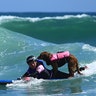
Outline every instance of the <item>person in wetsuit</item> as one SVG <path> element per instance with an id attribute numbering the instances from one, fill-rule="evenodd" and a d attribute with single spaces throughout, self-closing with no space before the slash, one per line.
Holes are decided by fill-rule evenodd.
<path id="1" fill-rule="evenodd" d="M 46 68 L 45 67 L 42 61 L 38 59 L 37 59 L 33 56 L 32 55 L 30 56 L 26 59 L 26 61 L 29 67 L 27 71 L 28 72 L 24 72 L 26 73 L 20 78 L 29 77 L 33 77 L 39 79 L 49 79 L 50 78 L 50 74 Z"/>

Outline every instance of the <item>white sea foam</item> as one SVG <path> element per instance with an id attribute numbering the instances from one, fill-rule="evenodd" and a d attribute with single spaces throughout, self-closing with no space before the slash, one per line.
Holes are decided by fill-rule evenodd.
<path id="1" fill-rule="evenodd" d="M 79 15 L 67 15 L 61 16 L 47 17 L 41 17 L 43 18 L 37 17 L 22 17 L 7 15 L 9 16 L 0 16 L 0 23 L 5 22 L 7 22 L 11 20 L 17 20 L 15 21 L 20 20 L 25 20 L 23 21 L 29 20 L 31 22 L 35 22 L 44 20 L 55 19 L 64 19 L 77 18 L 89 17 L 89 15 L 85 14 L 80 14 L 82 15 L 77 14 Z"/>
<path id="2" fill-rule="evenodd" d="M 82 48 L 83 50 L 87 51 L 91 51 L 96 52 L 96 47 L 92 46 L 88 44 L 84 44 Z"/>
<path id="3" fill-rule="evenodd" d="M 61 16 L 49 17 L 45 17 L 41 18 L 37 17 L 35 18 L 27 17 L 26 19 L 33 22 L 44 20 L 54 19 L 58 19 L 56 20 L 61 19 L 61 20 L 64 19 L 77 18 L 81 18 L 90 16 L 86 14 L 82 14 L 80 15 L 67 15 Z"/>
<path id="4" fill-rule="evenodd" d="M 34 86 L 37 87 L 35 86 L 40 86 L 44 80 L 42 79 L 31 78 L 30 81 L 20 80 L 13 80 L 13 83 L 5 85 L 8 87 L 22 87 L 22 88 Z"/>
<path id="5" fill-rule="evenodd" d="M 84 76 L 90 76 L 96 74 L 96 61 L 94 61 L 88 64 L 85 65 L 88 67 L 87 69 L 83 71 Z"/>

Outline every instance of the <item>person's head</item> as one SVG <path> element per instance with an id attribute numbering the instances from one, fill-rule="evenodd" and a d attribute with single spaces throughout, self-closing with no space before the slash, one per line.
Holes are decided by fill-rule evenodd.
<path id="1" fill-rule="evenodd" d="M 30 68 L 34 69 L 34 67 L 35 69 L 37 65 L 36 58 L 32 55 L 28 57 L 27 57 L 26 61 Z"/>

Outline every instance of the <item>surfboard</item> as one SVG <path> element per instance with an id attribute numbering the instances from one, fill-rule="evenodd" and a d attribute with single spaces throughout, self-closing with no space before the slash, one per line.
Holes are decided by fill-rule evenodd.
<path id="1" fill-rule="evenodd" d="M 8 84 L 13 83 L 13 80 L 0 80 L 0 85 L 4 85 Z"/>

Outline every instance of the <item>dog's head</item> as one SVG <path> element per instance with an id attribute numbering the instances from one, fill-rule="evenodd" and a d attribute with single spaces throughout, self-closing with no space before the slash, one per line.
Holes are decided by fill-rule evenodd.
<path id="1" fill-rule="evenodd" d="M 38 57 L 38 59 L 41 59 L 47 62 L 50 60 L 51 54 L 51 53 L 44 51 L 46 52 L 42 52 Z"/>

